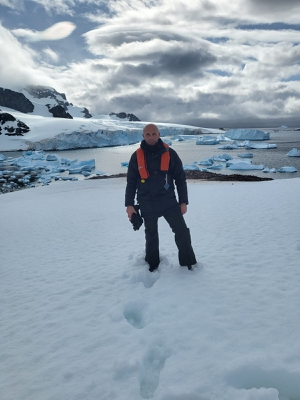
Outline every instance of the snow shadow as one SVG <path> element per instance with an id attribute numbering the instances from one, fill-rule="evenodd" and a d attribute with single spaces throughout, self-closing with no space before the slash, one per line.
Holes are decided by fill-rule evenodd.
<path id="1" fill-rule="evenodd" d="M 292 400 L 300 400 L 300 374 L 291 372 L 283 368 L 273 369 L 267 370 L 255 365 L 247 365 L 239 367 L 238 369 L 232 371 L 227 374 L 227 383 L 237 389 L 243 389 L 250 390 L 255 388 L 258 389 L 264 388 L 277 390 L 279 394 L 279 399 Z"/>

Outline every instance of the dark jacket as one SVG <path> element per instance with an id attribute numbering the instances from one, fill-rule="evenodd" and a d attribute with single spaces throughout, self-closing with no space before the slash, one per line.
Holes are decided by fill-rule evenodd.
<path id="1" fill-rule="evenodd" d="M 186 178 L 181 161 L 177 153 L 171 148 L 169 148 L 170 156 L 169 172 L 167 173 L 160 171 L 160 164 L 161 156 L 166 150 L 161 139 L 159 139 L 155 146 L 150 146 L 143 140 L 140 146 L 145 152 L 147 168 L 150 175 L 143 183 L 138 171 L 137 159 L 136 152 L 133 153 L 129 163 L 127 175 L 127 184 L 125 196 L 125 206 L 133 206 L 136 193 L 137 193 L 137 198 L 141 211 L 142 217 L 161 216 L 172 211 L 182 203 L 188 204 L 188 200 Z M 178 202 L 175 193 L 174 181 L 176 185 L 178 196 Z M 166 176 L 169 187 L 167 189 L 164 187 L 166 183 Z"/>

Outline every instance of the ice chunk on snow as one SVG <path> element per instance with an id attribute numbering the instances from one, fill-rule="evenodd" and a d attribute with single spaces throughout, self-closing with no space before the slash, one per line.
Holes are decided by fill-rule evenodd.
<path id="1" fill-rule="evenodd" d="M 294 157 L 300 157 L 300 150 L 296 149 L 298 148 L 294 148 L 288 152 L 287 155 L 287 156 Z"/>
<path id="2" fill-rule="evenodd" d="M 266 140 L 270 139 L 270 134 L 260 130 L 252 129 L 232 129 L 225 132 L 225 136 L 233 140 L 255 140 L 253 141 L 260 140 Z"/>

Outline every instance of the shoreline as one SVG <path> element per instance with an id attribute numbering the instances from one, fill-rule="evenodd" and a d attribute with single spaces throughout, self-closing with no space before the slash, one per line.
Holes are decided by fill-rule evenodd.
<path id="1" fill-rule="evenodd" d="M 185 171 L 187 180 L 193 180 L 216 181 L 234 181 L 249 182 L 268 181 L 275 180 L 272 178 L 264 178 L 253 175 L 249 175 L 233 174 L 226 175 L 209 172 L 198 171 L 192 170 L 194 171 Z M 120 174 L 107 175 L 91 176 L 93 177 L 86 178 L 86 180 L 95 179 L 100 179 L 121 178 L 126 177 L 128 173 L 118 173 Z"/>

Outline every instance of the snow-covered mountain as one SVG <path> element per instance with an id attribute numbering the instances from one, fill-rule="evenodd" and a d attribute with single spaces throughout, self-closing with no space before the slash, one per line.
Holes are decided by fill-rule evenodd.
<path id="1" fill-rule="evenodd" d="M 0 151 L 27 150 L 60 150 L 80 148 L 102 147 L 115 146 L 135 143 L 141 140 L 143 128 L 147 122 L 142 122 L 134 114 L 122 112 L 118 113 L 112 112 L 108 115 L 100 115 L 92 116 L 87 109 L 75 106 L 68 101 L 64 93 L 57 92 L 54 88 L 42 86 L 29 86 L 17 92 L 9 89 L 0 88 Z M 184 125 L 162 123 L 158 125 L 162 136 L 171 135 L 180 135 L 210 133 L 224 133 L 222 130 L 208 129 Z"/>
<path id="2" fill-rule="evenodd" d="M 92 116 L 86 108 L 74 106 L 72 103 L 69 103 L 64 93 L 59 93 L 53 88 L 45 86 L 27 86 L 19 91 L 15 91 L 4 88 L 0 88 L 0 106 L 12 109 L 25 113 L 30 113 L 34 115 L 40 115 L 46 117 L 54 117 L 71 119 L 75 117 L 91 118 Z"/>

